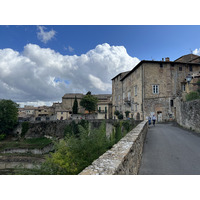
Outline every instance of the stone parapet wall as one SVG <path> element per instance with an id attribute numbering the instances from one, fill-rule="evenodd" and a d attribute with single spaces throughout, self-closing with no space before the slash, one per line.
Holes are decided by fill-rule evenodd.
<path id="1" fill-rule="evenodd" d="M 200 133 L 200 100 L 196 100 L 185 102 L 180 100 L 182 99 L 178 98 L 177 98 L 175 102 L 176 110 L 176 120 L 178 124 L 184 127 L 192 130 L 196 132 Z"/>
<path id="2" fill-rule="evenodd" d="M 140 165 L 142 156 L 143 146 L 146 134 L 148 129 L 147 123 L 146 119 L 138 125 L 123 138 L 109 150 L 106 152 L 96 160 L 89 166 L 82 171 L 79 175 L 131 175 L 136 175 L 138 172 Z"/>

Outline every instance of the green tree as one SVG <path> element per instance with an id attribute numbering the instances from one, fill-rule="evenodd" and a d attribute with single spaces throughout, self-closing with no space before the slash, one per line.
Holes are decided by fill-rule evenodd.
<path id="1" fill-rule="evenodd" d="M 72 110 L 73 108 L 73 114 L 78 114 L 78 103 L 76 95 L 75 97 L 74 103 L 73 106 Z"/>
<path id="2" fill-rule="evenodd" d="M 85 109 L 89 111 L 89 113 L 96 110 L 98 100 L 97 97 L 93 96 L 90 91 L 81 99 L 80 104 L 81 106 L 85 108 Z"/>
<path id="3" fill-rule="evenodd" d="M 110 148 L 110 142 L 106 135 L 106 125 L 104 121 L 98 129 L 90 130 L 88 125 L 87 127 L 87 122 L 82 122 L 82 125 L 78 125 L 78 127 L 80 134 L 78 138 L 74 135 L 68 136 L 64 139 L 59 140 L 59 142 L 55 144 L 55 152 L 50 154 L 50 157 L 47 157 L 45 161 L 42 165 L 39 171 L 40 174 L 66 174 L 71 175 L 80 173 L 83 169 L 89 165 L 96 159 L 106 151 Z M 82 127 L 86 125 L 86 128 Z"/>
<path id="4" fill-rule="evenodd" d="M 125 111 L 126 117 L 127 119 L 129 116 L 130 111 Z"/>
<path id="5" fill-rule="evenodd" d="M 123 119 L 123 114 L 119 114 L 118 117 L 118 119 Z"/>
<path id="6" fill-rule="evenodd" d="M 200 98 L 200 94 L 197 92 L 193 91 L 189 93 L 186 95 L 186 101 L 191 101 L 192 100 L 199 99 Z"/>
<path id="7" fill-rule="evenodd" d="M 18 117 L 18 104 L 17 104 L 11 100 L 7 100 L 3 99 L 4 100 L 0 100 L 0 134 L 8 134 L 14 127 L 17 123 Z"/>
<path id="8" fill-rule="evenodd" d="M 119 116 L 120 112 L 117 110 L 115 110 L 114 114 L 117 116 Z"/>

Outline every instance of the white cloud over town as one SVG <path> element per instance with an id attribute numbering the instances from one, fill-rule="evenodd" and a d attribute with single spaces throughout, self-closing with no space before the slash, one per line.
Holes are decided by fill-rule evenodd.
<path id="1" fill-rule="evenodd" d="M 200 57 L 200 49 L 195 49 L 193 52 L 193 54 L 199 55 Z"/>
<path id="2" fill-rule="evenodd" d="M 0 98 L 11 99 L 18 102 L 39 102 L 39 104 L 47 101 L 50 102 L 61 100 L 62 96 L 66 93 L 71 92 L 78 92 L 85 93 L 90 90 L 92 94 L 111 93 L 112 91 L 112 86 L 111 79 L 119 73 L 132 69 L 139 61 L 139 59 L 135 57 L 130 57 L 123 46 L 111 46 L 106 43 L 100 45 L 84 54 L 79 56 L 75 55 L 71 56 L 67 55 L 63 55 L 49 48 L 41 48 L 40 46 L 33 44 L 26 44 L 22 53 L 17 52 L 12 49 L 0 49 Z"/>
<path id="3" fill-rule="evenodd" d="M 46 29 L 46 27 L 42 26 L 37 26 L 37 27 L 39 31 L 38 33 L 37 31 L 37 36 L 39 40 L 40 40 L 44 43 L 46 44 L 47 42 L 54 38 L 54 37 L 56 33 L 54 30 L 49 31 L 45 31 Z"/>

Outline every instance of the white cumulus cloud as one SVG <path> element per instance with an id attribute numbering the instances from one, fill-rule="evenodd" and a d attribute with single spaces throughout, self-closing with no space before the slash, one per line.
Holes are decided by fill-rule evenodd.
<path id="1" fill-rule="evenodd" d="M 11 99 L 18 102 L 46 102 L 61 101 L 62 96 L 66 93 L 71 92 L 76 92 L 85 93 L 90 90 L 93 94 L 112 93 L 112 86 L 111 79 L 119 73 L 132 69 L 135 65 L 139 63 L 139 59 L 135 57 L 130 57 L 123 46 L 111 46 L 106 43 L 104 44 L 98 45 L 93 49 L 79 56 L 75 55 L 71 56 L 67 55 L 63 55 L 49 48 L 41 48 L 40 46 L 33 44 L 26 44 L 22 53 L 17 52 L 12 49 L 0 49 L 0 98 Z"/>
<path id="2" fill-rule="evenodd" d="M 200 57 L 200 47 L 199 49 L 195 49 L 193 52 L 193 54 L 199 55 Z"/>
<path id="3" fill-rule="evenodd" d="M 47 29 L 43 26 L 37 26 L 37 27 L 39 31 L 38 33 L 37 31 L 37 36 L 39 40 L 40 40 L 44 43 L 46 44 L 47 42 L 53 38 L 54 38 L 54 37 L 56 33 L 54 30 L 48 31 L 50 32 L 44 31 Z"/>

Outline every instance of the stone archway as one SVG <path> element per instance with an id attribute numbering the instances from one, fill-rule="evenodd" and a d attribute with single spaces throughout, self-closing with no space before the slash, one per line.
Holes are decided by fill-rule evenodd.
<path id="1" fill-rule="evenodd" d="M 162 111 L 157 111 L 157 122 L 162 122 Z"/>
<path id="2" fill-rule="evenodd" d="M 138 112 L 136 116 L 136 120 L 140 120 L 140 113 Z"/>

